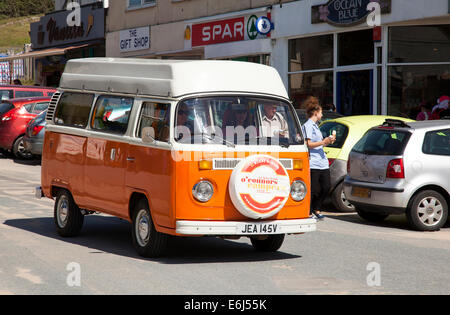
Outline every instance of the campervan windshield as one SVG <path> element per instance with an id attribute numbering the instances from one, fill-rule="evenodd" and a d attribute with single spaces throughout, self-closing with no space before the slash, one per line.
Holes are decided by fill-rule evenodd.
<path id="1" fill-rule="evenodd" d="M 232 146 L 237 145 L 277 145 L 286 146 L 303 144 L 303 140 L 299 125 L 291 105 L 286 102 L 274 99 L 251 97 L 230 97 L 216 96 L 218 97 L 195 98 L 182 101 L 178 104 L 175 119 L 175 141 L 182 143 L 188 143 L 203 144 L 208 143 Z"/>

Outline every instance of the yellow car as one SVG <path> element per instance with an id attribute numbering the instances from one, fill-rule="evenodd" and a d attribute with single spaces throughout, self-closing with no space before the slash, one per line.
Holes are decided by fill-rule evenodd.
<path id="1" fill-rule="evenodd" d="M 353 147 L 371 127 L 381 125 L 387 119 L 396 119 L 408 122 L 415 121 L 410 119 L 399 117 L 375 115 L 364 115 L 360 116 L 347 116 L 322 122 L 319 127 L 324 137 L 331 135 L 333 131 L 336 131 L 336 143 L 323 148 L 329 160 L 331 177 L 331 187 L 330 194 L 331 200 L 336 210 L 343 212 L 351 212 L 355 211 L 354 206 L 347 200 L 343 191 L 343 181 L 347 173 L 347 162 L 350 151 Z"/>

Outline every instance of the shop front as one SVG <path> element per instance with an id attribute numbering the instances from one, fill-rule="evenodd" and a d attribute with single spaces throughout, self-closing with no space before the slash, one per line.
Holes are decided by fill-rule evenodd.
<path id="1" fill-rule="evenodd" d="M 447 0 L 436 0 L 432 2 L 415 0 L 406 1 L 376 0 L 379 9 L 380 25 L 373 27 L 371 11 L 367 9 L 371 1 L 363 0 L 332 0 L 327 2 L 313 1 L 302 1 L 284 5 L 273 12 L 276 20 L 281 22 L 274 35 L 278 39 L 285 39 L 284 45 L 287 45 L 287 64 L 279 70 L 286 76 L 291 98 L 298 108 L 309 95 L 317 96 L 324 105 L 333 103 L 337 106 L 337 111 L 345 115 L 384 114 L 416 118 L 420 105 L 425 102 L 435 105 L 439 97 L 450 94 L 450 18 Z"/>
<path id="2" fill-rule="evenodd" d="M 35 67 L 35 83 L 40 85 L 49 86 L 58 86 L 60 78 L 64 70 L 67 61 L 74 58 L 105 57 L 105 10 L 101 1 L 96 3 L 83 6 L 82 5 L 78 22 L 74 16 L 72 21 L 73 12 L 65 10 L 51 13 L 44 16 L 37 22 L 30 24 L 30 33 L 33 51 L 21 57 L 23 58 L 33 58 Z"/>

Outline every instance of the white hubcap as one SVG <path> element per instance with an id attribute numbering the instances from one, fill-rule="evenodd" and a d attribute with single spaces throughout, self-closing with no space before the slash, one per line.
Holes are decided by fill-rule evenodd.
<path id="1" fill-rule="evenodd" d="M 150 219 L 148 214 L 146 210 L 142 209 L 144 210 L 140 210 L 136 218 L 135 231 L 137 241 L 139 245 L 143 247 L 147 245 L 149 240 L 150 234 Z"/>
<path id="2" fill-rule="evenodd" d="M 418 208 L 418 212 L 419 218 L 424 225 L 429 226 L 433 226 L 437 224 L 441 221 L 443 214 L 443 209 L 442 205 L 438 199 L 434 197 L 426 197 L 419 203 Z"/>

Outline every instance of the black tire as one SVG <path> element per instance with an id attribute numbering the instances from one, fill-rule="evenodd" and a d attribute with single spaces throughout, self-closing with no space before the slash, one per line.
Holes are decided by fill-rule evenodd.
<path id="1" fill-rule="evenodd" d="M 150 258 L 154 258 L 162 256 L 166 251 L 168 239 L 168 235 L 158 232 L 155 228 L 151 216 L 148 203 L 145 199 L 141 199 L 136 204 L 133 212 L 132 225 L 132 234 L 133 244 L 138 254 L 143 257 Z"/>
<path id="2" fill-rule="evenodd" d="M 381 222 L 385 220 L 389 215 L 372 212 L 365 210 L 359 207 L 356 207 L 356 210 L 359 216 L 365 220 L 367 221 L 376 223 L 377 222 Z"/>
<path id="3" fill-rule="evenodd" d="M 336 209 L 337 210 L 344 213 L 349 213 L 354 212 L 356 211 L 355 206 L 348 202 L 343 191 L 343 182 L 341 182 L 334 190 L 332 194 L 331 198 L 333 205 Z"/>
<path id="4" fill-rule="evenodd" d="M 77 236 L 80 232 L 83 225 L 84 220 L 84 216 L 81 212 L 79 208 L 74 201 L 72 195 L 68 191 L 64 190 L 60 190 L 57 195 L 54 208 L 54 220 L 56 227 L 57 232 L 60 236 L 65 237 L 72 237 Z"/>
<path id="5" fill-rule="evenodd" d="M 23 140 L 23 136 L 19 136 L 21 137 L 17 138 L 13 145 L 12 150 L 13 155 L 17 158 L 20 159 L 27 160 L 32 158 L 33 156 L 33 154 L 25 149 Z"/>
<path id="6" fill-rule="evenodd" d="M 284 241 L 285 235 L 283 234 L 278 234 L 276 235 L 270 235 L 265 239 L 250 238 L 253 246 L 256 251 L 265 252 L 273 252 L 278 251 L 281 247 Z"/>
<path id="7" fill-rule="evenodd" d="M 411 227 L 420 231 L 437 231 L 445 224 L 448 218 L 448 204 L 445 198 L 438 192 L 431 190 L 428 190 L 421 192 L 414 196 L 406 212 L 407 219 Z"/>

